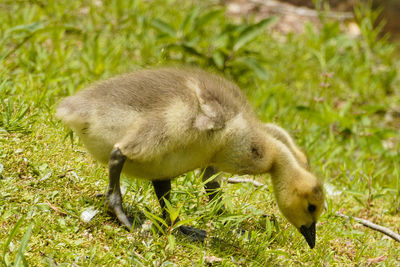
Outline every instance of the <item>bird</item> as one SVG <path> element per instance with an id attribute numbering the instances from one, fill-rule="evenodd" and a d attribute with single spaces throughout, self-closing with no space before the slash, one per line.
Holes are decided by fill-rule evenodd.
<path id="1" fill-rule="evenodd" d="M 109 184 L 106 193 L 106 202 L 121 224 L 131 230 L 132 222 L 124 211 L 120 185 L 120 177 L 123 172 L 127 177 L 151 181 L 163 212 L 163 218 L 168 217 L 164 201 L 169 200 L 172 179 L 185 173 L 197 169 L 202 169 L 206 191 L 213 200 L 220 185 L 217 179 L 207 181 L 219 172 L 242 175 L 270 174 L 276 200 L 281 213 L 304 237 L 310 248 L 314 248 L 316 236 L 315 229 L 316 223 L 322 212 L 324 200 L 323 184 L 310 170 L 307 157 L 295 143 L 287 131 L 275 124 L 262 122 L 241 90 L 235 83 L 220 75 L 192 67 L 160 67 L 139 70 L 100 81 L 62 100 L 57 108 L 56 116 L 60 119 L 78 135 L 91 155 L 101 163 L 108 164 L 109 172 Z M 185 234 L 206 236 L 206 232 L 187 226 L 180 226 L 180 230 Z"/>

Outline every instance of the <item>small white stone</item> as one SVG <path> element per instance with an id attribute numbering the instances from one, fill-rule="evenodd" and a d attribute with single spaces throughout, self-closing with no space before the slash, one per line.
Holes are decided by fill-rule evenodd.
<path id="1" fill-rule="evenodd" d="M 83 222 L 89 223 L 95 216 L 99 211 L 93 207 L 90 207 L 88 208 L 82 212 L 80 217 Z"/>
<path id="2" fill-rule="evenodd" d="M 222 259 L 218 257 L 214 256 L 210 256 L 208 255 L 204 257 L 204 258 L 206 262 L 206 263 L 211 264 L 215 263 L 222 262 Z"/>

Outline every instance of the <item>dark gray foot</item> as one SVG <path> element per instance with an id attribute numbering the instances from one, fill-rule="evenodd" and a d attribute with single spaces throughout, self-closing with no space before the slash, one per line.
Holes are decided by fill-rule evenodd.
<path id="1" fill-rule="evenodd" d="M 207 235 L 206 231 L 192 227 L 188 226 L 180 226 L 179 228 L 180 232 L 193 241 L 198 241 L 203 242 Z"/>

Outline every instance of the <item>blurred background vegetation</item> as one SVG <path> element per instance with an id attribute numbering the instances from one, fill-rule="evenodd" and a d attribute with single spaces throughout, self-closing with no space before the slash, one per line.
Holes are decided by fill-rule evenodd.
<path id="1" fill-rule="evenodd" d="M 388 35 L 393 29 L 384 25 L 383 21 L 394 22 L 387 14 L 396 10 L 398 1 L 329 1 L 286 1 L 266 1 L 112 0 L 52 1 L 48 0 L 16 1 L 0 0 L 0 240 L 0 261 L 4 265 L 67 265 L 88 266 L 125 264 L 149 266 L 222 265 L 264 266 L 267 262 L 272 265 L 374 265 L 397 266 L 400 260 L 400 245 L 380 233 L 335 216 L 336 211 L 370 220 L 400 232 L 400 141 L 399 46 Z M 201 244 L 190 242 L 177 233 L 161 235 L 142 226 L 127 233 L 107 212 L 101 199 L 94 196 L 105 189 L 107 182 L 106 168 L 93 161 L 76 138 L 54 118 L 54 109 L 61 98 L 70 95 L 95 81 L 137 69 L 165 65 L 187 65 L 200 67 L 221 74 L 237 83 L 247 95 L 262 120 L 276 122 L 291 132 L 310 157 L 312 169 L 325 183 L 328 205 L 317 227 L 317 244 L 315 250 L 309 250 L 301 235 L 280 216 L 274 200 L 268 176 L 256 178 L 267 185 L 256 189 L 248 184 L 224 184 L 222 198 L 228 213 L 216 215 L 215 203 L 209 203 L 195 172 L 178 178 L 173 186 L 172 201 L 183 218 L 191 218 L 194 226 L 208 230 L 211 237 Z M 159 215 L 160 211 L 151 186 L 147 182 L 132 180 L 125 183 L 127 210 L 132 215 L 145 211 Z M 249 231 L 250 240 L 238 238 L 230 229 L 239 226 Z M 100 211 L 90 222 L 82 221 L 81 214 L 89 209 Z M 152 217 L 141 219 L 145 226 Z M 296 2 L 299 6 L 287 5 Z"/>

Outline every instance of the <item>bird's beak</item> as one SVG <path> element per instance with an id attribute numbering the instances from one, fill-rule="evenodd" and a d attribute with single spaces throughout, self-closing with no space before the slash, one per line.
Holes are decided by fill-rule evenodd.
<path id="1" fill-rule="evenodd" d="M 316 233 L 315 230 L 315 223 L 316 222 L 312 223 L 310 227 L 307 228 L 307 227 L 303 225 L 303 226 L 300 227 L 300 232 L 305 238 L 307 242 L 311 249 L 314 248 L 315 244 Z"/>

